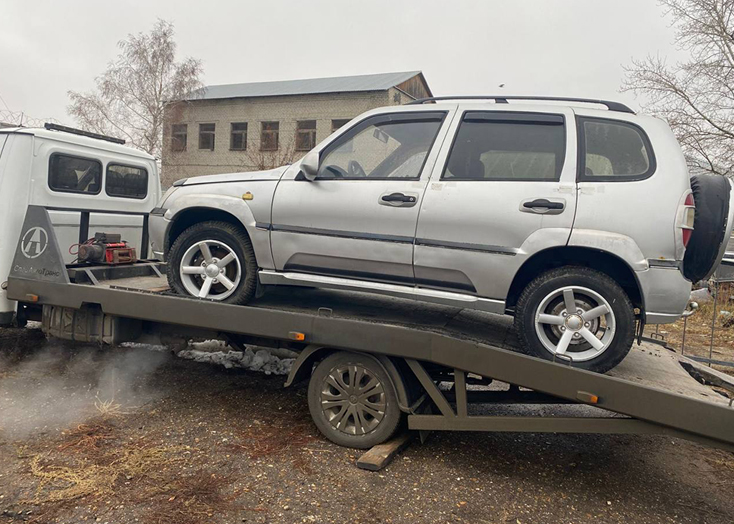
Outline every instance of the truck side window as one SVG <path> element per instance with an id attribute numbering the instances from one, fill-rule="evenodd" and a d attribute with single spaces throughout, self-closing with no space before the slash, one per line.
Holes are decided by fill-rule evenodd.
<path id="1" fill-rule="evenodd" d="M 102 163 L 97 160 L 57 153 L 53 153 L 49 161 L 49 167 L 48 184 L 51 191 L 90 194 L 99 194 L 101 190 Z"/>
<path id="2" fill-rule="evenodd" d="M 579 181 L 624 181 L 644 179 L 651 175 L 655 168 L 655 161 L 648 137 L 638 126 L 625 122 L 608 119 L 578 117 L 579 141 L 581 163 L 579 171 Z"/>
<path id="3" fill-rule="evenodd" d="M 106 178 L 106 192 L 109 196 L 140 199 L 144 199 L 147 195 L 148 189 L 148 172 L 144 168 L 111 163 L 107 165 Z"/>

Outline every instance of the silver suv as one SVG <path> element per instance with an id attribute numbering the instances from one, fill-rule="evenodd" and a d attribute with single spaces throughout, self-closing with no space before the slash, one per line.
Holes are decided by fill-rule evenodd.
<path id="1" fill-rule="evenodd" d="M 241 305 L 253 299 L 258 285 L 291 285 L 365 291 L 514 315 L 517 332 L 525 350 L 536 357 L 569 359 L 574 366 L 602 372 L 616 366 L 629 351 L 638 326 L 676 321 L 687 307 L 692 281 L 708 278 L 722 257 L 732 227 L 731 182 L 721 177 L 706 176 L 689 179 L 685 159 L 675 138 L 665 121 L 637 114 L 616 102 L 567 99 L 495 97 L 479 100 L 460 98 L 423 100 L 405 106 L 381 108 L 360 115 L 321 143 L 298 163 L 268 171 L 207 176 L 178 180 L 151 214 L 150 231 L 154 252 L 168 262 L 168 279 L 174 292 Z"/>

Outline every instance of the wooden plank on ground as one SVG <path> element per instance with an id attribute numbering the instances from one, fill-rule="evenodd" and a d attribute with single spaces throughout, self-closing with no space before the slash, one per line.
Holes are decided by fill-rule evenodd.
<path id="1" fill-rule="evenodd" d="M 362 469 L 373 471 L 379 471 L 388 465 L 395 457 L 398 453 L 408 446 L 411 440 L 411 433 L 404 432 L 384 443 L 373 447 L 361 456 L 357 461 L 357 466 Z"/>

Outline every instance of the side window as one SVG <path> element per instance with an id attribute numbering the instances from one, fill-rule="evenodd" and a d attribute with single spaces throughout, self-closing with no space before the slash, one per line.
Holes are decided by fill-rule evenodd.
<path id="1" fill-rule="evenodd" d="M 49 166 L 48 185 L 52 191 L 91 194 L 99 194 L 101 190 L 102 164 L 98 160 L 55 153 L 50 157 Z"/>
<path id="2" fill-rule="evenodd" d="M 445 112 L 427 112 L 423 113 L 399 113 L 372 117 L 362 121 L 325 149 L 321 155 L 318 179 L 381 179 L 402 178 L 415 179 L 419 178 L 425 161 L 445 116 Z"/>
<path id="3" fill-rule="evenodd" d="M 445 180 L 534 181 L 559 181 L 565 155 L 565 130 L 563 115 L 531 113 L 481 112 L 465 113 L 460 125 L 441 178 Z"/>
<path id="4" fill-rule="evenodd" d="M 579 179 L 589 181 L 608 181 L 637 180 L 649 177 L 655 169 L 655 162 L 649 139 L 637 125 L 615 120 L 578 117 L 579 141 L 581 156 Z"/>
<path id="5" fill-rule="evenodd" d="M 140 199 L 144 199 L 147 195 L 148 191 L 148 172 L 145 168 L 116 164 L 108 164 L 106 172 L 106 192 L 109 196 Z"/>

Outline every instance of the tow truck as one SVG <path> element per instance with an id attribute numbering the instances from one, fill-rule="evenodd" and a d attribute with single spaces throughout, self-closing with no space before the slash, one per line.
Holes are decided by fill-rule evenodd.
<path id="1" fill-rule="evenodd" d="M 309 406 L 313 420 L 326 437 L 341 445 L 366 448 L 388 441 L 403 423 L 411 430 L 511 432 L 572 433 L 659 434 L 690 440 L 726 450 L 734 450 L 734 382 L 730 377 L 684 357 L 652 339 L 642 339 L 618 367 L 604 375 L 571 367 L 566 360 L 547 361 L 519 353 L 512 332 L 499 316 L 438 305 L 405 303 L 405 299 L 369 296 L 360 293 L 301 289 L 293 293 L 273 292 L 244 307 L 170 293 L 165 276 L 165 264 L 152 260 L 116 265 L 65 264 L 46 207 L 30 205 L 27 211 L 6 287 L 9 298 L 22 302 L 24 316 L 41 321 L 47 334 L 74 341 L 116 344 L 150 335 L 222 339 L 236 345 L 284 346 L 298 353 L 285 386 L 309 380 Z M 46 239 L 44 243 L 30 248 L 24 238 Z M 28 235 L 41 229 L 42 235 Z"/>

